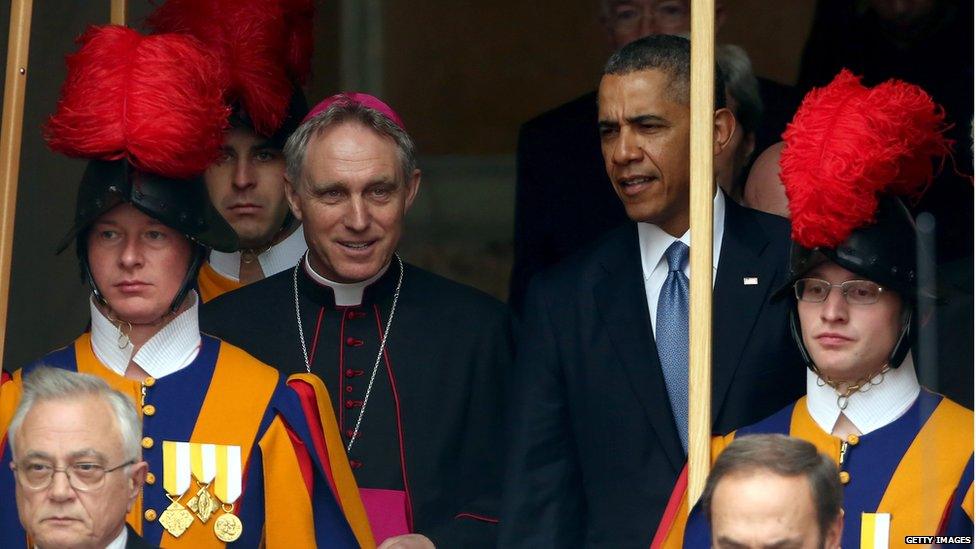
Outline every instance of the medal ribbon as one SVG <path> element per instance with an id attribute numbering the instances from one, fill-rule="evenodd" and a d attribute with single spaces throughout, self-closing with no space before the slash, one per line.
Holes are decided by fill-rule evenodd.
<path id="1" fill-rule="evenodd" d="M 234 446 L 217 445 L 216 450 L 216 477 L 214 483 L 214 494 L 225 504 L 232 504 L 241 496 L 242 486 L 241 446 Z"/>
<path id="2" fill-rule="evenodd" d="M 186 442 L 163 441 L 163 470 L 164 474 L 163 485 L 167 494 L 178 497 L 183 495 L 188 489 L 190 485 L 191 462 L 190 455 L 190 444 Z"/>
<path id="3" fill-rule="evenodd" d="M 212 444 L 190 443 L 190 456 L 191 470 L 194 477 L 202 484 L 210 484 L 214 479 L 217 467 L 216 458 L 217 451 L 216 445 Z"/>

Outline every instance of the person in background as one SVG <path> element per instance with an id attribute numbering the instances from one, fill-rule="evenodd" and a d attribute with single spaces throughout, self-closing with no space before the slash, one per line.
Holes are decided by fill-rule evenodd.
<path id="1" fill-rule="evenodd" d="M 584 248 L 611 230 L 627 222 L 627 214 L 607 177 L 601 152 L 596 90 L 539 115 L 521 126 L 518 133 L 514 236 L 514 257 L 510 279 L 509 303 L 516 315 L 522 315 L 527 288 L 533 276 Z M 633 41 L 651 35 L 677 35 L 690 33 L 690 0 L 599 0 L 600 20 L 612 52 Z M 755 129 L 755 150 L 761 151 L 776 142 L 799 103 L 800 95 L 791 87 L 760 76 L 757 83 L 764 114 Z M 716 28 L 720 29 L 730 8 L 724 0 L 716 1 Z"/>
<path id="2" fill-rule="evenodd" d="M 217 160 L 203 174 L 211 202 L 239 236 L 239 249 L 231 252 L 212 250 L 201 267 L 197 282 L 202 301 L 206 302 L 226 292 L 285 270 L 295 265 L 307 249 L 297 220 L 290 213 L 285 195 L 283 146 L 308 110 L 300 85 L 308 80 L 313 39 L 313 3 L 242 0 L 229 3 L 218 0 L 168 0 L 147 18 L 146 25 L 156 33 L 178 32 L 194 36 L 221 57 L 230 79 L 225 99 L 233 108 Z"/>

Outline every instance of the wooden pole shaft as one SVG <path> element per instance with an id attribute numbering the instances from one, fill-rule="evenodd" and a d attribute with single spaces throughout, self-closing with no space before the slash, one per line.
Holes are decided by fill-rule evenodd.
<path id="1" fill-rule="evenodd" d="M 110 23 L 117 25 L 126 25 L 127 19 L 127 0 L 111 0 L 111 4 Z"/>
<path id="2" fill-rule="evenodd" d="M 0 358 L 4 353 L 8 306 L 15 214 L 21 145 L 32 9 L 32 0 L 12 0 L 11 4 L 2 117 L 0 128 Z"/>
<path id="3" fill-rule="evenodd" d="M 712 328 L 712 272 L 714 175 L 713 170 L 714 78 L 714 0 L 692 0 L 691 55 L 690 217 L 691 245 L 690 251 L 689 380 L 688 496 L 690 510 L 703 491 L 710 465 Z"/>

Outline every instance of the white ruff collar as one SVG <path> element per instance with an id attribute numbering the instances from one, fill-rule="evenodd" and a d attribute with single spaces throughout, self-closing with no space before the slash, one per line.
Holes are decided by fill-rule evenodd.
<path id="1" fill-rule="evenodd" d="M 201 342 L 198 320 L 199 300 L 195 291 L 191 291 L 193 304 L 166 324 L 154 335 L 142 345 L 133 357 L 134 346 L 130 341 L 123 347 L 119 347 L 119 331 L 115 324 L 106 317 L 95 304 L 94 298 L 90 299 L 91 320 L 91 342 L 93 351 L 100 362 L 121 376 L 125 376 L 130 360 L 134 362 L 148 374 L 155 378 L 160 378 L 178 371 L 190 364 L 197 356 Z"/>
<path id="2" fill-rule="evenodd" d="M 838 396 L 833 388 L 822 383 L 814 372 L 807 370 L 807 405 L 809 413 L 818 425 L 827 433 L 831 433 L 841 413 L 847 417 L 862 434 L 867 434 L 893 422 L 907 411 L 919 395 L 921 388 L 918 382 L 912 358 L 910 352 L 899 368 L 892 368 L 883 375 L 883 381 L 880 374 L 870 381 L 876 384 L 861 392 L 856 392 L 850 396 L 847 406 L 843 411 L 838 407 Z"/>

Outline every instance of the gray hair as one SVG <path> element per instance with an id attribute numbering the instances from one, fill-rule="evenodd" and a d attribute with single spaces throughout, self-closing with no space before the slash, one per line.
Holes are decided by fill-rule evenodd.
<path id="1" fill-rule="evenodd" d="M 341 99 L 336 101 L 326 109 L 301 124 L 289 138 L 284 146 L 284 153 L 286 160 L 286 174 L 293 188 L 297 188 L 298 182 L 302 180 L 306 156 L 309 144 L 312 138 L 320 135 L 330 128 L 348 122 L 358 123 L 372 130 L 379 135 L 391 138 L 396 145 L 402 171 L 401 176 L 403 181 L 407 180 L 417 167 L 416 154 L 414 142 L 407 132 L 379 111 L 364 105 L 351 98 L 347 100 Z"/>
<path id="2" fill-rule="evenodd" d="M 38 402 L 64 400 L 83 397 L 92 397 L 101 398 L 110 405 L 114 413 L 121 439 L 124 454 L 127 459 L 137 460 L 141 455 L 142 424 L 134 405 L 130 398 L 108 386 L 105 381 L 92 375 L 72 372 L 61 369 L 41 366 L 32 370 L 23 380 L 23 393 L 8 430 L 8 436 L 11 450 L 14 451 L 19 430 L 29 410 Z"/>
<path id="3" fill-rule="evenodd" d="M 724 83 L 727 91 L 737 104 L 733 110 L 736 120 L 743 128 L 745 134 L 757 132 L 763 113 L 763 105 L 759 90 L 759 83 L 754 73 L 751 61 L 745 50 L 737 45 L 729 44 L 720 44 L 715 47 L 715 57 L 724 77 Z"/>
<path id="4" fill-rule="evenodd" d="M 691 59 L 690 40 L 684 37 L 673 35 L 650 35 L 627 44 L 613 54 L 604 66 L 603 75 L 624 75 L 646 70 L 657 70 L 670 75 L 669 91 L 674 99 L 683 104 L 688 104 L 690 100 L 690 67 Z M 725 85 L 721 67 L 716 62 L 715 73 L 715 109 L 725 108 Z"/>
<path id="5" fill-rule="evenodd" d="M 738 437 L 719 455 L 708 477 L 701 499 L 701 505 L 707 519 L 711 522 L 711 506 L 716 487 L 723 478 L 732 475 L 765 471 L 784 477 L 805 477 L 809 483 L 814 502 L 822 542 L 833 522 L 841 514 L 843 494 L 837 467 L 830 458 L 818 452 L 816 447 L 807 441 L 782 435 L 768 434 Z"/>

